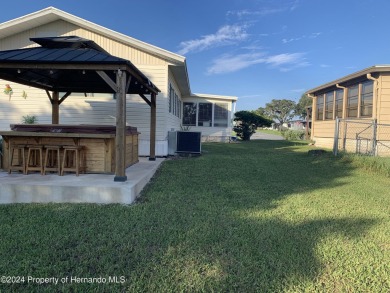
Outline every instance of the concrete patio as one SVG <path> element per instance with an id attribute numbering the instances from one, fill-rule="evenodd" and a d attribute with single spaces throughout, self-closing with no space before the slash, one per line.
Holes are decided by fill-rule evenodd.
<path id="1" fill-rule="evenodd" d="M 146 158 L 141 157 L 138 163 L 126 169 L 126 173 L 128 180 L 125 182 L 114 182 L 114 175 L 100 174 L 81 174 L 78 177 L 74 174 L 70 173 L 63 176 L 59 176 L 55 174 L 40 175 L 39 173 L 32 173 L 25 175 L 15 172 L 11 174 L 3 170 L 0 171 L 0 204 L 23 203 L 90 203 L 109 204 L 113 203 L 130 204 L 137 198 L 142 190 L 152 177 L 164 159 L 156 157 L 156 161 L 150 161 Z"/>

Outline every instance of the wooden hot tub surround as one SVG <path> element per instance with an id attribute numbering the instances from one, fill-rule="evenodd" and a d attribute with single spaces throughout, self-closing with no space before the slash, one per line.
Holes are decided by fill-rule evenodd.
<path id="1" fill-rule="evenodd" d="M 116 130 L 115 126 L 99 125 L 68 125 L 36 124 L 32 125 L 24 124 L 13 124 L 10 131 L 0 131 L 0 134 L 3 138 L 3 169 L 8 170 L 9 162 L 9 151 L 11 145 L 32 145 L 51 146 L 83 146 L 85 151 L 85 169 L 86 173 L 100 173 L 115 174 L 115 144 Z M 136 127 L 126 126 L 126 149 L 125 164 L 126 168 L 138 162 L 138 133 Z"/>

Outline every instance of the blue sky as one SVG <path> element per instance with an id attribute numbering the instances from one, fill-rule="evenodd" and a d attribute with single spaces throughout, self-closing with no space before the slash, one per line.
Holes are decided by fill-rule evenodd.
<path id="1" fill-rule="evenodd" d="M 263 106 L 273 99 L 289 99 L 297 101 L 305 91 L 338 78 L 377 64 L 390 64 L 390 42 L 389 21 L 390 1 L 386 0 L 244 0 L 199 0 L 195 1 L 175 0 L 114 0 L 110 1 L 82 0 L 53 1 L 45 0 L 13 0 L 4 5 L 0 17 L 0 23 L 47 7 L 52 6 L 145 42 L 182 55 L 186 57 L 192 93 L 231 95 L 239 98 L 237 105 L 237 110 L 252 110 Z"/>

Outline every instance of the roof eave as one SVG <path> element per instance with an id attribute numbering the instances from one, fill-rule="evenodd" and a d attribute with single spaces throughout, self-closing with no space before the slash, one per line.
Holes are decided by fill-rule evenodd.
<path id="1" fill-rule="evenodd" d="M 238 100 L 238 97 L 234 96 L 217 95 L 209 94 L 192 93 L 188 98 L 204 98 L 225 100 L 236 101 Z"/>
<path id="2" fill-rule="evenodd" d="M 338 79 L 327 83 L 309 90 L 304 93 L 304 94 L 309 95 L 322 91 L 328 88 L 336 86 L 338 84 L 342 84 L 348 81 L 370 74 L 384 72 L 390 72 L 390 65 L 376 65 L 351 74 Z"/>
<path id="3" fill-rule="evenodd" d="M 174 65 L 168 65 L 171 69 L 173 75 L 174 75 L 176 83 L 178 84 L 179 89 L 182 96 L 186 96 L 191 95 L 191 91 L 188 73 L 186 64 L 185 60 L 182 64 Z"/>

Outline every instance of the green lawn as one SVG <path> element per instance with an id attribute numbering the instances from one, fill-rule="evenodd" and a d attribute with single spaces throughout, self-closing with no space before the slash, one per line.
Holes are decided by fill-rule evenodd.
<path id="1" fill-rule="evenodd" d="M 258 128 L 256 131 L 256 132 L 261 133 L 272 134 L 276 135 L 280 135 L 281 137 L 281 134 L 282 136 L 281 131 L 274 129 L 266 129 Z"/>
<path id="2" fill-rule="evenodd" d="M 25 276 L 25 282 L 21 284 L 0 284 L 0 292 L 244 292 L 390 292 L 390 206 L 389 177 L 359 168 L 348 160 L 333 157 L 330 153 L 320 156 L 308 155 L 309 146 L 295 142 L 260 140 L 233 144 L 203 144 L 204 154 L 200 157 L 166 160 L 140 199 L 135 205 L 34 204 L 6 205 L 0 206 L 0 272 L 5 276 Z M 58 277 L 60 284 L 37 284 L 27 277 Z M 118 283 L 113 282 L 115 275 Z"/>

